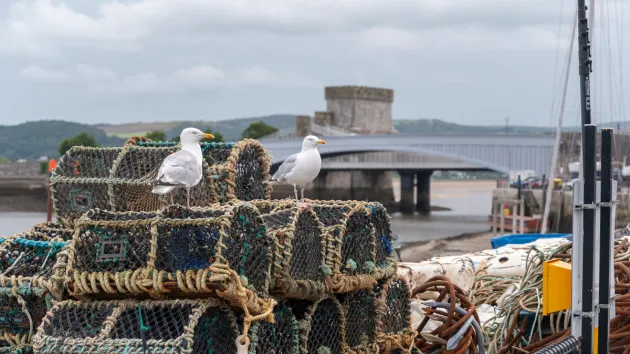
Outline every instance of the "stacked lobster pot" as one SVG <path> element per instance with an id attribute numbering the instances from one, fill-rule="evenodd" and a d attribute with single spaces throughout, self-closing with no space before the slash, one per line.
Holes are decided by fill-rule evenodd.
<path id="1" fill-rule="evenodd" d="M 163 158 L 180 146 L 134 138 L 122 148 L 72 148 L 61 160 L 51 178 L 54 203 L 59 222 L 37 225 L 28 233 L 7 238 L 0 246 L 8 255 L 0 281 L 0 295 L 8 299 L 2 309 L 15 316 L 5 316 L 4 339 L 13 352 L 60 353 L 249 353 L 256 354 L 412 353 L 415 334 L 411 326 L 410 291 L 406 282 L 396 276 L 396 263 L 391 256 L 392 238 L 389 216 L 382 204 L 356 201 L 310 201 L 307 208 L 293 200 L 270 200 L 269 172 L 271 159 L 257 140 L 246 140 L 236 143 L 201 143 L 204 156 L 204 179 L 191 190 L 191 207 L 183 207 L 186 192 L 176 191 L 172 205 L 168 197 L 153 196 L 150 185 Z"/>

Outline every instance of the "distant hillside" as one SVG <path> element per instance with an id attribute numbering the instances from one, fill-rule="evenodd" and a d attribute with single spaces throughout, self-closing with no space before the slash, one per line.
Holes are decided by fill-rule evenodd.
<path id="1" fill-rule="evenodd" d="M 404 134 L 432 134 L 436 133 L 463 134 L 506 134 L 506 129 L 505 125 L 501 126 L 497 125 L 485 126 L 463 125 L 451 123 L 436 119 L 432 120 L 428 119 L 400 119 L 394 121 L 394 125 L 397 130 Z M 555 126 L 553 129 L 545 127 L 523 126 L 508 126 L 508 130 L 510 134 L 534 134 L 545 133 L 555 131 Z"/>
<path id="2" fill-rule="evenodd" d="M 184 128 L 193 126 L 202 130 L 209 128 L 216 132 L 220 132 L 226 141 L 237 141 L 241 139 L 241 134 L 251 123 L 261 121 L 279 129 L 290 128 L 295 126 L 295 115 L 274 115 L 250 118 L 245 118 L 217 121 L 196 121 L 182 122 L 178 124 L 171 129 L 166 131 L 167 137 L 171 138 L 179 135 Z"/>
<path id="3" fill-rule="evenodd" d="M 151 130 L 164 130 L 169 139 L 178 135 L 183 128 L 193 126 L 201 129 L 210 128 L 214 131 L 222 133 L 227 141 L 235 141 L 240 140 L 242 132 L 251 122 L 262 121 L 279 129 L 295 128 L 295 115 L 282 114 L 278 115 L 215 121 L 192 121 L 144 123 L 140 122 L 117 125 L 102 124 L 90 125 L 53 120 L 29 122 L 13 126 L 0 126 L 0 157 L 14 160 L 19 158 L 36 159 L 42 156 L 56 157 L 59 145 L 63 139 L 74 136 L 81 132 L 87 132 L 92 135 L 104 146 L 121 146 L 128 137 L 135 135 L 142 135 Z M 394 121 L 395 128 L 402 134 L 505 134 L 506 128 L 500 125 L 488 126 L 461 125 L 440 120 L 418 119 L 403 119 Z M 509 134 L 539 134 L 552 132 L 556 128 L 524 126 L 509 126 Z M 577 127 L 566 127 L 563 131 L 576 131 Z M 605 126 L 616 126 L 616 122 Z M 625 124 L 621 123 L 625 131 Z"/>
<path id="4" fill-rule="evenodd" d="M 0 126 L 0 157 L 6 158 L 12 160 L 21 158 L 30 159 L 36 159 L 42 156 L 57 157 L 59 145 L 63 139 L 74 136 L 82 132 L 86 132 L 95 137 L 98 142 L 104 146 L 118 146 L 124 143 L 124 139 L 113 137 L 109 137 L 100 129 L 95 126 L 62 121 L 49 120 L 41 121 L 29 122 L 13 126 Z"/>

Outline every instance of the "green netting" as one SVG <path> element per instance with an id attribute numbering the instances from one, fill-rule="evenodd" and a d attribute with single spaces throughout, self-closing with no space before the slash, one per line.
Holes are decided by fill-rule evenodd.
<path id="1" fill-rule="evenodd" d="M 277 246 L 274 253 L 274 264 L 272 283 L 272 291 L 277 295 L 291 298 L 304 299 L 320 299 L 325 292 L 325 279 L 328 275 L 324 269 L 328 268 L 325 257 L 327 244 L 327 240 L 323 228 L 316 215 L 312 210 L 303 210 L 294 206 L 287 208 L 279 208 L 272 212 L 262 215 L 268 234 L 272 235 Z M 265 211 L 272 209 L 258 203 Z"/>
<path id="2" fill-rule="evenodd" d="M 378 308 L 377 301 L 377 295 L 373 291 L 368 289 L 355 291 L 341 296 L 345 318 L 345 340 L 350 349 L 356 351 L 374 351 L 373 346 L 376 335 L 378 318 L 377 313 Z"/>
<path id="3" fill-rule="evenodd" d="M 198 300 L 125 301 L 103 301 L 85 302 L 65 301 L 56 304 L 47 315 L 42 326 L 33 340 L 33 346 L 38 353 L 65 354 L 84 353 L 153 353 L 232 354 L 236 352 L 235 342 L 238 335 L 238 328 L 232 311 L 226 305 L 215 299 Z"/>
<path id="4" fill-rule="evenodd" d="M 63 156 L 51 177 L 51 186 L 54 205 L 57 216 L 64 224 L 72 226 L 75 220 L 88 210 L 95 209 L 118 211 L 155 211 L 170 203 L 170 195 L 160 196 L 152 193 L 150 184 L 155 178 L 162 161 L 170 154 L 178 150 L 181 146 L 174 143 L 159 143 L 141 142 L 136 144 L 130 143 L 123 148 L 105 148 L 73 147 Z M 248 200 L 270 198 L 270 186 L 265 182 L 269 177 L 269 164 L 270 158 L 259 142 L 251 139 L 245 139 L 237 143 L 201 143 L 204 159 L 204 177 L 199 184 L 190 190 L 191 206 L 205 206 L 218 202 L 223 203 L 233 199 Z M 173 193 L 174 203 L 186 204 L 186 189 L 176 189 Z"/>
<path id="5" fill-rule="evenodd" d="M 64 268 L 66 260 L 65 254 L 59 257 L 61 250 L 70 243 L 59 239 L 49 240 L 47 236 L 36 232 L 27 232 L 5 239 L 0 245 L 0 287 L 24 287 L 45 289 L 57 296 L 61 296 L 61 290 L 53 280 L 54 269 Z"/>
<path id="6" fill-rule="evenodd" d="M 301 353 L 308 354 L 341 353 L 345 351 L 344 340 L 345 336 L 344 331 L 345 331 L 344 316 L 341 304 L 333 297 L 328 297 L 314 303 L 302 301 L 297 301 L 292 304 L 293 312 L 298 319 L 301 339 Z"/>
<path id="7" fill-rule="evenodd" d="M 14 347 L 29 346 L 37 328 L 42 322 L 47 310 L 51 306 L 52 298 L 47 291 L 43 289 L 23 287 L 14 287 L 10 288 L 2 287 L 0 290 L 0 338 L 3 338 L 12 349 L 20 349 Z"/>
<path id="8" fill-rule="evenodd" d="M 8 342 L 4 341 L 0 341 L 0 354 L 33 354 L 33 349 L 31 345 L 10 345 Z"/>
<path id="9" fill-rule="evenodd" d="M 131 212 L 121 213 L 99 210 L 93 210 L 85 214 L 77 223 L 77 231 L 68 249 L 67 266 L 56 279 L 64 279 L 65 271 L 70 277 L 66 279 L 70 293 L 76 296 L 109 297 L 133 297 L 149 295 L 156 298 L 200 296 L 204 294 L 218 294 L 237 306 L 241 305 L 244 292 L 248 308 L 254 313 L 263 313 L 269 302 L 261 299 L 268 297 L 274 243 L 271 235 L 266 234 L 265 227 L 257 209 L 247 201 L 226 205 L 219 205 L 209 208 L 187 208 L 179 206 L 170 206 L 159 212 Z"/>
<path id="10" fill-rule="evenodd" d="M 376 341 L 379 346 L 381 352 L 394 352 L 397 350 L 408 350 L 413 344 L 416 333 L 412 327 L 411 316 L 411 293 L 408 284 L 402 279 L 397 277 L 393 277 L 387 280 L 380 281 L 378 285 L 374 288 L 373 293 L 377 298 L 378 310 L 376 318 Z"/>
<path id="11" fill-rule="evenodd" d="M 345 293 L 359 289 L 369 289 L 376 285 L 376 281 L 388 278 L 396 273 L 396 263 L 391 256 L 391 242 L 392 238 L 389 217 L 383 206 L 378 203 L 372 203 L 357 201 L 312 201 L 311 205 L 324 227 L 328 241 L 327 263 L 332 273 L 329 283 L 329 288 L 336 293 Z"/>
<path id="12" fill-rule="evenodd" d="M 300 354 L 300 336 L 297 319 L 287 301 L 283 301 L 274 307 L 274 323 L 263 321 L 258 321 L 253 324 L 249 332 L 250 344 L 248 354 L 265 354 L 269 353 L 288 354 Z"/>
<path id="13" fill-rule="evenodd" d="M 59 222 L 46 222 L 44 223 L 38 224 L 33 227 L 32 230 L 34 232 L 40 233 L 45 235 L 52 239 L 60 239 L 66 241 L 71 239 L 73 234 L 74 230 L 71 228 L 66 227 L 63 223 Z"/>

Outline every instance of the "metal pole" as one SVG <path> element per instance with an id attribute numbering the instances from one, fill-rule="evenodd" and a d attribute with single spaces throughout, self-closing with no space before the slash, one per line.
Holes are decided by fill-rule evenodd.
<path id="1" fill-rule="evenodd" d="M 593 265 L 594 251 L 593 247 L 595 230 L 595 187 L 596 183 L 595 176 L 595 133 L 596 127 L 591 124 L 590 80 L 589 76 L 591 71 L 590 48 L 588 25 L 585 0 L 578 0 L 577 4 L 578 26 L 578 58 L 580 81 L 581 107 L 582 135 L 582 148 L 580 168 L 580 181 L 583 187 L 583 240 L 582 244 L 583 252 L 581 272 L 581 289 L 582 311 L 581 315 L 582 353 L 593 353 L 593 275 L 594 269 Z"/>
<path id="2" fill-rule="evenodd" d="M 601 148 L 601 179 L 600 230 L 600 244 L 599 281 L 599 319 L 598 342 L 598 353 L 609 353 L 609 323 L 610 317 L 609 313 L 610 291 L 610 274 L 611 252 L 610 248 L 611 232 L 612 190 L 612 128 L 602 129 Z"/>
<path id="3" fill-rule="evenodd" d="M 593 317 L 594 313 L 593 309 L 594 267 L 594 255 L 596 212 L 595 206 L 596 190 L 596 163 L 595 159 L 596 133 L 596 125 L 588 124 L 583 126 L 583 140 L 585 140 L 583 147 L 584 190 L 583 213 L 583 260 L 581 272 L 582 280 L 582 353 L 593 353 Z"/>

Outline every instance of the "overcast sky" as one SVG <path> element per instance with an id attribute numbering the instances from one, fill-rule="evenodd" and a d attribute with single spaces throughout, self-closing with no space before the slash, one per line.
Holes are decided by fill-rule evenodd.
<path id="1" fill-rule="evenodd" d="M 324 90 L 325 85 L 364 85 L 395 89 L 394 118 L 437 118 L 464 124 L 503 124 L 507 115 L 511 124 L 554 126 L 559 112 L 551 114 L 554 97 L 559 100 L 563 68 L 568 46 L 576 0 L 114 0 L 37 0 L 25 1 L 3 0 L 0 9 L 0 124 L 14 124 L 29 120 L 55 118 L 89 123 L 179 120 L 213 120 L 281 113 L 306 114 L 325 109 Z M 627 74 L 620 80 L 620 68 L 630 74 L 630 68 L 619 63 L 621 57 L 630 59 L 629 45 L 621 46 L 621 35 L 630 28 L 629 4 L 622 8 L 623 0 L 598 1 L 594 61 L 614 63 L 608 67 L 595 68 L 595 107 L 602 120 L 620 119 L 620 81 L 625 81 L 627 103 L 630 86 Z M 577 122 L 577 66 L 572 68 L 566 124 Z"/>

